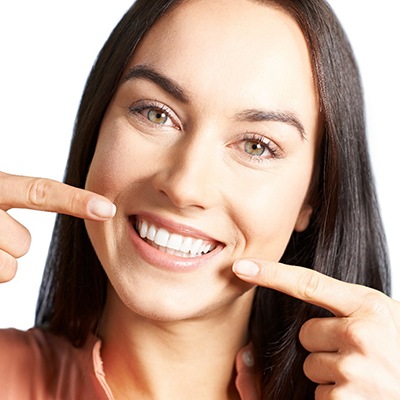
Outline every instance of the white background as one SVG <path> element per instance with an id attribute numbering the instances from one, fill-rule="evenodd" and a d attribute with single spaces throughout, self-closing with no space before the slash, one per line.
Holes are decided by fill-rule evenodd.
<path id="1" fill-rule="evenodd" d="M 20 0 L 0 2 L 0 170 L 11 173 L 46 177 L 62 180 L 75 115 L 86 78 L 98 52 L 111 31 L 130 4 L 132 0 L 71 0 L 67 2 L 57 2 L 49 0 Z M 400 222 L 400 212 L 396 199 L 398 195 L 400 136 L 399 120 L 400 106 L 399 52 L 400 48 L 400 25 L 398 19 L 400 8 L 398 0 L 382 0 L 378 3 L 370 0 L 330 0 L 344 26 L 355 51 L 364 81 L 370 149 L 392 262 L 394 290 L 393 297 L 400 300 L 400 243 L 395 234 Z M 0 327 L 14 327 L 25 329 L 33 324 L 35 304 L 55 216 L 47 213 L 12 209 L 11 214 L 19 219 L 31 231 L 33 239 L 30 252 L 19 261 L 19 271 L 14 281 L 0 286 Z"/>

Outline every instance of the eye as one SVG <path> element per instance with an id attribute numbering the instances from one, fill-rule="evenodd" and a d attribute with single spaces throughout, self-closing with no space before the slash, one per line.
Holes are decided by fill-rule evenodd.
<path id="1" fill-rule="evenodd" d="M 261 163 L 284 157 L 284 153 L 281 147 L 267 137 L 263 135 L 255 133 L 246 133 L 231 143 L 230 147 L 236 150 L 237 156 L 248 163 Z"/>
<path id="2" fill-rule="evenodd" d="M 147 112 L 147 116 L 148 120 L 156 124 L 166 124 L 169 118 L 167 113 L 161 110 L 155 109 L 151 109 Z"/>
<path id="3" fill-rule="evenodd" d="M 242 141 L 244 143 L 243 148 L 246 155 L 251 161 L 264 161 L 270 159 L 281 158 L 283 155 L 281 148 L 275 143 L 273 141 L 262 135 L 257 134 L 246 134 Z"/>
<path id="4" fill-rule="evenodd" d="M 164 127 L 171 128 L 180 129 L 180 124 L 179 126 L 178 120 L 174 112 L 165 105 L 154 101 L 146 100 L 142 100 L 129 107 L 129 112 L 136 118 L 143 123 L 150 125 L 152 127 Z"/>
<path id="5" fill-rule="evenodd" d="M 266 146 L 258 141 L 254 140 L 246 140 L 245 145 L 245 152 L 252 156 L 262 156 L 266 150 Z"/>

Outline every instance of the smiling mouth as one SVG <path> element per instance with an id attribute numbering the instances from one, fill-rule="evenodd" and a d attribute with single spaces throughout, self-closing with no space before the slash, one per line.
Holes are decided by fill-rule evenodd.
<path id="1" fill-rule="evenodd" d="M 134 227 L 139 236 L 147 243 L 160 251 L 176 256 L 184 258 L 194 258 L 203 256 L 213 251 L 218 246 L 217 242 L 202 239 L 189 236 L 185 236 L 175 233 L 170 233 L 167 229 L 158 227 L 152 223 L 140 217 L 136 217 L 134 223 Z"/>

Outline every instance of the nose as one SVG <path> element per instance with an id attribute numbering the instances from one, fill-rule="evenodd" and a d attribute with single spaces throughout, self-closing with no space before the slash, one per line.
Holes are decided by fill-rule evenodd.
<path id="1" fill-rule="evenodd" d="M 153 185 L 156 191 L 167 197 L 174 206 L 181 209 L 191 207 L 202 209 L 206 209 L 210 208 L 218 201 L 219 191 L 219 187 L 217 180 L 216 172 L 218 161 L 218 152 L 214 145 L 200 139 L 201 140 L 183 140 L 165 151 L 163 155 L 163 161 L 159 166 L 158 172 L 153 177 Z"/>

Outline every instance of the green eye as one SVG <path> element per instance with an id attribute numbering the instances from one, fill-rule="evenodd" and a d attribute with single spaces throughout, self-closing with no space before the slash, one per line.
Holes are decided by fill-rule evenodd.
<path id="1" fill-rule="evenodd" d="M 147 118 L 152 122 L 156 124 L 160 124 L 161 125 L 166 124 L 166 123 L 168 120 L 168 114 L 165 112 L 160 110 L 154 109 L 150 109 L 147 114 Z"/>
<path id="2" fill-rule="evenodd" d="M 266 148 L 264 145 L 257 141 L 251 140 L 247 140 L 245 143 L 245 152 L 252 156 L 261 156 L 265 152 Z"/>

